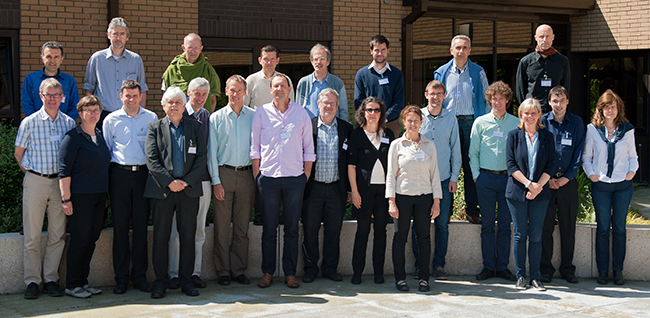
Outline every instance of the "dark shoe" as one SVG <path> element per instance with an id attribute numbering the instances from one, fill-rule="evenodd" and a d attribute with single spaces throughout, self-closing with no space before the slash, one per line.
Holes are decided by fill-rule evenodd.
<path id="1" fill-rule="evenodd" d="M 342 281 L 342 276 L 340 274 L 336 273 L 333 273 L 326 275 L 327 278 L 333 281 Z"/>
<path id="2" fill-rule="evenodd" d="M 160 299 L 166 296 L 166 289 L 161 287 L 157 287 L 155 288 L 154 288 L 151 294 L 151 298 L 156 299 Z"/>
<path id="3" fill-rule="evenodd" d="M 234 278 L 234 280 L 241 284 L 249 284 L 252 282 L 243 274 L 240 275 Z"/>
<path id="4" fill-rule="evenodd" d="M 380 275 L 375 275 L 374 278 L 374 282 L 377 284 L 383 284 L 385 281 L 383 275 L 379 274 Z"/>
<path id="5" fill-rule="evenodd" d="M 296 275 L 288 275 L 286 276 L 285 277 L 285 281 L 286 285 L 290 288 L 296 288 L 300 287 L 300 285 L 298 281 L 295 276 Z"/>
<path id="6" fill-rule="evenodd" d="M 496 272 L 496 276 L 500 278 L 504 279 L 508 281 L 515 281 L 517 280 L 515 276 L 507 269 L 504 269 L 504 270 Z"/>
<path id="7" fill-rule="evenodd" d="M 27 287 L 24 294 L 24 298 L 27 299 L 37 299 L 39 296 L 39 286 L 37 283 L 33 282 L 27 286 Z"/>
<path id="8" fill-rule="evenodd" d="M 126 293 L 127 289 L 127 285 L 123 283 L 119 283 L 114 287 L 113 292 L 115 294 L 122 294 Z"/>
<path id="9" fill-rule="evenodd" d="M 192 276 L 191 277 L 191 281 L 195 288 L 205 288 L 207 287 L 207 283 L 205 283 L 198 275 L 194 275 Z"/>
<path id="10" fill-rule="evenodd" d="M 198 296 L 199 296 L 199 291 L 195 288 L 193 284 L 189 284 L 187 285 L 181 289 L 183 293 L 184 293 L 188 296 L 193 296 L 191 297 Z"/>
<path id="11" fill-rule="evenodd" d="M 417 266 L 415 266 L 413 274 L 413 279 L 414 279 L 418 280 L 419 278 L 419 267 Z"/>
<path id="12" fill-rule="evenodd" d="M 253 222 L 253 225 L 258 226 L 262 226 L 263 224 L 263 223 L 262 219 L 261 214 L 255 214 Z"/>
<path id="13" fill-rule="evenodd" d="M 486 268 L 485 268 L 476 276 L 476 280 L 485 280 L 491 278 L 495 276 L 494 271 Z"/>
<path id="14" fill-rule="evenodd" d="M 314 282 L 316 276 L 310 273 L 305 273 L 305 274 L 302 279 L 304 283 L 310 283 Z"/>
<path id="15" fill-rule="evenodd" d="M 230 284 L 230 277 L 228 276 L 219 276 L 217 283 L 221 285 L 226 286 Z"/>
<path id="16" fill-rule="evenodd" d="M 258 283 L 258 287 L 262 288 L 266 288 L 270 286 L 271 285 L 273 280 L 273 276 L 271 274 L 265 273 Z"/>
<path id="17" fill-rule="evenodd" d="M 436 280 L 448 280 L 447 275 L 443 268 L 439 266 L 435 268 L 433 273 Z"/>
<path id="18" fill-rule="evenodd" d="M 428 281 L 424 280 L 425 279 L 420 279 L 419 282 L 418 291 L 422 292 L 426 292 L 430 291 L 430 287 Z"/>
<path id="19" fill-rule="evenodd" d="M 134 288 L 139 290 L 142 292 L 148 292 L 146 293 L 152 292 L 153 289 L 151 285 L 145 281 L 141 281 L 136 284 L 134 284 Z"/>
<path id="20" fill-rule="evenodd" d="M 479 213 L 472 213 L 467 216 L 469 222 L 473 224 L 482 224 L 482 221 L 480 215 L 479 217 Z"/>
<path id="21" fill-rule="evenodd" d="M 355 273 L 354 273 L 352 277 L 351 282 L 353 284 L 361 284 L 362 280 L 361 279 L 361 274 Z"/>
<path id="22" fill-rule="evenodd" d="M 515 287 L 518 290 L 525 290 L 527 287 L 527 283 L 526 278 L 522 277 L 518 277 L 517 280 Z"/>
<path id="23" fill-rule="evenodd" d="M 64 294 L 60 289 L 57 282 L 47 282 L 49 283 L 45 283 L 43 290 L 48 296 L 55 297 L 60 297 L 64 295 Z"/>
<path id="24" fill-rule="evenodd" d="M 622 271 L 616 270 L 614 270 L 613 273 L 613 283 L 616 285 L 621 285 L 625 284 L 625 282 L 622 276 Z"/>
<path id="25" fill-rule="evenodd" d="M 396 287 L 398 291 L 409 291 L 409 288 L 406 282 L 407 281 L 401 280 L 396 282 Z"/>
<path id="26" fill-rule="evenodd" d="M 568 275 L 564 275 L 564 279 L 569 283 L 576 284 L 574 283 L 578 283 L 578 279 L 572 274 L 566 274 Z"/>
<path id="27" fill-rule="evenodd" d="M 179 289 L 180 287 L 180 282 L 178 277 L 175 277 L 171 279 L 169 289 Z"/>
<path id="28" fill-rule="evenodd" d="M 542 282 L 540 280 L 534 279 L 530 281 L 530 286 L 534 289 L 540 291 L 546 291 L 546 289 Z"/>
<path id="29" fill-rule="evenodd" d="M 598 273 L 597 282 L 599 284 L 604 285 L 608 284 L 608 273 L 606 272 L 600 272 Z"/>
<path id="30" fill-rule="evenodd" d="M 552 281 L 552 275 L 550 274 L 542 274 L 540 277 L 540 281 L 544 283 L 548 283 Z"/>

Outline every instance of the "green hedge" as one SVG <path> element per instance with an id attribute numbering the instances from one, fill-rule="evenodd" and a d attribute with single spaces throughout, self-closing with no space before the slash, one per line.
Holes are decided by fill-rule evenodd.
<path id="1" fill-rule="evenodd" d="M 22 226 L 22 183 L 23 175 L 14 157 L 14 144 L 17 132 L 17 128 L 4 123 L 0 125 L 0 179 L 3 183 L 0 189 L 0 233 L 11 232 L 19 232 Z"/>

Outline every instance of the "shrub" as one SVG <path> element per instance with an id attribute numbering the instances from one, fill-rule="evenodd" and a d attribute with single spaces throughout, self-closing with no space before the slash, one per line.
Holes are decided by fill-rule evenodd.
<path id="1" fill-rule="evenodd" d="M 17 132 L 17 128 L 4 123 L 0 125 L 0 179 L 4 183 L 0 189 L 0 233 L 9 232 L 16 232 L 20 231 L 22 224 L 22 183 L 23 175 L 14 157 L 14 144 Z"/>

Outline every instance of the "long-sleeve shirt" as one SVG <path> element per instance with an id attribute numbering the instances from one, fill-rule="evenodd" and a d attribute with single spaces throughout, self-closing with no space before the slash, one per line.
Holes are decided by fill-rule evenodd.
<path id="1" fill-rule="evenodd" d="M 210 115 L 210 127 L 208 147 L 208 167 L 213 185 L 221 183 L 218 166 L 226 165 L 237 167 L 250 166 L 251 162 L 249 154 L 251 147 L 251 138 L 252 124 L 255 110 L 244 105 L 238 117 L 229 104 Z"/>
<path id="2" fill-rule="evenodd" d="M 568 58 L 560 53 L 556 53 L 545 58 L 536 52 L 531 52 L 520 60 L 517 70 L 516 77 L 516 90 L 517 100 L 521 103 L 527 98 L 536 98 L 542 106 L 543 113 L 550 111 L 550 107 L 547 100 L 550 89 L 556 86 L 560 85 L 570 90 L 571 75 Z M 544 80 L 550 80 L 550 82 L 544 82 Z"/>
<path id="3" fill-rule="evenodd" d="M 263 69 L 250 75 L 246 78 L 247 86 L 247 92 L 244 98 L 244 105 L 248 106 L 253 109 L 256 109 L 264 104 L 271 103 L 273 99 L 270 91 L 271 83 L 271 78 L 276 75 L 281 73 L 276 71 L 272 76 L 267 78 L 264 74 Z M 290 91 L 289 95 L 290 101 L 295 101 L 294 96 L 295 94 L 292 82 L 289 78 Z"/>
<path id="4" fill-rule="evenodd" d="M 612 183 L 624 181 L 627 173 L 632 171 L 636 172 L 639 166 L 634 135 L 635 129 L 627 131 L 623 137 L 615 144 L 615 150 L 613 162 L 613 172 L 611 177 L 607 177 L 608 167 L 608 147 L 593 124 L 588 124 L 587 129 L 583 158 L 583 169 L 587 175 L 595 175 L 599 177 L 601 182 Z"/>
<path id="5" fill-rule="evenodd" d="M 60 146 L 59 159 L 59 178 L 71 177 L 70 189 L 71 193 L 107 193 L 109 188 L 109 167 L 111 156 L 102 135 L 99 130 L 95 128 L 96 142 L 93 142 L 91 136 L 83 131 L 80 125 L 79 125 L 67 132 L 62 141 Z"/>
<path id="6" fill-rule="evenodd" d="M 388 158 L 388 166 L 386 178 L 386 198 L 394 198 L 396 194 L 411 196 L 416 196 L 426 194 L 432 194 L 434 198 L 442 198 L 442 190 L 440 182 L 440 177 L 438 169 L 436 148 L 434 143 L 421 135 L 421 139 L 416 147 L 414 142 L 402 137 L 393 141 L 389 149 Z"/>
<path id="7" fill-rule="evenodd" d="M 458 122 L 455 116 L 447 110 L 443 108 L 438 116 L 434 116 L 430 114 L 427 107 L 422 108 L 423 120 L 422 124 L 420 128 L 420 133 L 428 139 L 433 141 L 436 147 L 439 171 L 441 180 L 458 181 L 458 177 L 462 163 L 459 137 Z"/>
<path id="8" fill-rule="evenodd" d="M 197 114 L 194 110 L 188 101 L 185 106 L 185 110 L 183 112 L 183 117 L 192 119 L 197 121 L 201 123 L 204 133 L 204 139 L 208 144 L 209 140 L 209 126 L 210 112 L 206 108 L 202 107 Z M 210 177 L 209 172 L 207 165 L 206 165 L 205 169 L 202 175 L 202 181 L 210 181 Z"/>
<path id="9" fill-rule="evenodd" d="M 582 162 L 582 157 L 585 139 L 585 130 L 583 122 L 581 118 L 573 114 L 566 112 L 564 120 L 560 123 L 555 120 L 553 112 L 549 112 L 542 117 L 542 122 L 546 127 L 546 129 L 554 135 L 556 156 L 555 165 L 555 173 L 563 173 L 566 178 L 570 181 L 575 177 Z"/>
<path id="10" fill-rule="evenodd" d="M 470 61 L 465 64 L 462 70 L 458 68 L 456 64 L 452 63 L 450 70 L 445 75 L 444 82 L 448 93 L 443 102 L 443 107 L 451 112 L 455 115 L 473 115 L 475 110 L 474 104 L 474 94 L 484 95 L 489 85 L 485 71 L 481 70 L 479 74 L 481 86 L 475 90 L 469 69 Z M 485 103 L 485 113 L 489 113 L 491 109 L 489 104 Z"/>
<path id="11" fill-rule="evenodd" d="M 361 68 L 356 74 L 355 79 L 355 90 L 354 94 L 355 104 L 355 108 L 358 109 L 364 99 L 370 96 L 377 97 L 385 101 L 387 121 L 390 122 L 398 119 L 401 111 L 404 107 L 405 101 L 405 89 L 403 76 L 401 71 L 397 68 L 387 63 L 386 66 L 387 70 L 380 74 L 375 70 L 374 62 L 369 65 Z"/>
<path id="12" fill-rule="evenodd" d="M 22 89 L 21 96 L 22 109 L 26 117 L 36 112 L 42 107 L 43 103 L 40 97 L 39 87 L 42 81 L 49 78 L 44 72 L 44 67 L 43 70 L 30 73 L 25 76 Z M 71 75 L 64 73 L 59 70 L 56 75 L 51 77 L 55 79 L 62 85 L 62 92 L 64 96 L 58 109 L 66 114 L 74 120 L 79 116 L 76 108 L 79 100 L 79 93 L 76 80 Z"/>
<path id="13" fill-rule="evenodd" d="M 146 137 L 148 123 L 158 120 L 157 114 L 140 107 L 138 113 L 133 117 L 129 116 L 123 108 L 113 112 L 106 117 L 103 123 L 103 127 L 102 132 L 108 148 L 111 152 L 111 161 L 123 165 L 146 165 L 146 157 L 144 151 L 144 145 Z"/>
<path id="14" fill-rule="evenodd" d="M 506 153 L 507 135 L 509 131 L 516 129 L 521 120 L 507 112 L 500 120 L 491 112 L 476 119 L 473 124 L 470 136 L 470 143 L 469 152 L 470 166 L 473 180 L 478 178 L 481 168 L 496 171 L 503 171 L 507 169 L 506 160 Z"/>
<path id="15" fill-rule="evenodd" d="M 314 150 L 312 125 L 311 120 L 306 110 L 298 104 L 291 101 L 283 114 L 271 102 L 260 107 L 256 110 L 252 125 L 252 137 L 250 159 L 260 159 L 260 171 L 264 176 L 273 178 L 301 176 L 304 172 L 304 162 L 313 162 L 317 158 Z"/>
<path id="16" fill-rule="evenodd" d="M 345 87 L 342 81 L 336 76 L 330 73 L 329 72 L 322 83 L 318 81 L 313 73 L 300 79 L 296 88 L 296 102 L 307 109 L 312 119 L 320 114 L 317 103 L 318 94 L 325 88 L 331 88 L 337 91 L 339 95 L 339 105 L 336 117 L 348 121 L 348 102 Z"/>

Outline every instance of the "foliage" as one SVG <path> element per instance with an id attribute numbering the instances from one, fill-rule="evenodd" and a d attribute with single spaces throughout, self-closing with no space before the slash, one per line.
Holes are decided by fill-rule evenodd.
<path id="1" fill-rule="evenodd" d="M 0 179 L 4 183 L 0 189 L 0 233 L 9 232 L 17 232 L 21 229 L 22 223 L 22 183 L 23 175 L 14 157 L 14 144 L 17 132 L 17 128 L 13 127 L 8 124 L 0 124 Z"/>
<path id="2" fill-rule="evenodd" d="M 575 178 L 578 183 L 579 207 L 577 215 L 577 223 L 595 223 L 595 216 L 594 207 L 592 202 L 591 191 L 591 181 L 583 170 L 579 169 L 578 173 Z"/>

